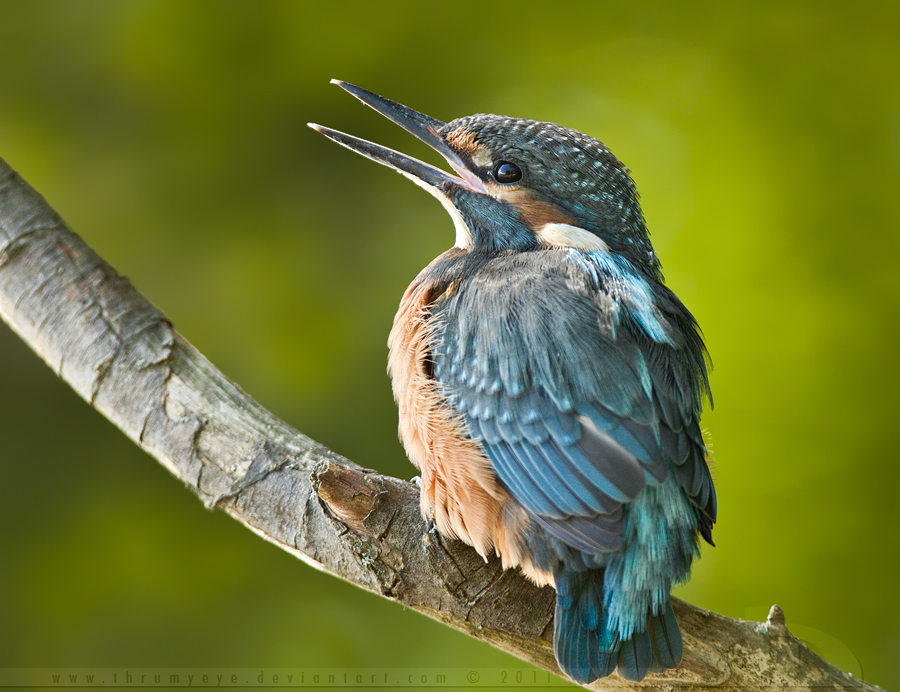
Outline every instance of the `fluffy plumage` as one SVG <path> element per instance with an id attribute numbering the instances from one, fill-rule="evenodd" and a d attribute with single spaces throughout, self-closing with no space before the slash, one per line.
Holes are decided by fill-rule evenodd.
<path id="1" fill-rule="evenodd" d="M 716 514 L 715 495 L 699 427 L 700 398 L 706 387 L 702 346 L 689 313 L 670 293 L 650 306 L 629 304 L 615 295 L 620 277 L 587 255 L 574 258 L 570 250 L 540 249 L 524 253 L 487 255 L 450 251 L 424 271 L 419 280 L 431 287 L 429 367 L 443 401 L 462 416 L 469 439 L 478 440 L 498 480 L 529 517 L 526 530 L 511 538 L 501 526 L 502 543 L 525 544 L 526 570 L 537 582 L 552 582 L 559 591 L 555 643 L 559 663 L 573 679 L 585 683 L 618 667 L 623 678 L 641 679 L 655 661 L 662 668 L 674 666 L 681 658 L 681 639 L 669 602 L 670 587 L 688 577 L 698 531 L 709 534 Z"/>
<path id="2" fill-rule="evenodd" d="M 406 175 L 440 199 L 455 221 L 457 244 L 426 267 L 405 293 L 391 333 L 389 366 L 400 411 L 400 435 L 412 460 L 422 469 L 422 507 L 442 532 L 464 539 L 484 555 L 495 549 L 506 566 L 517 565 L 538 584 L 553 584 L 558 591 L 553 646 L 561 669 L 584 684 L 617 670 L 627 680 L 641 680 L 648 671 L 675 667 L 682 657 L 682 639 L 668 596 L 673 585 L 688 578 L 700 535 L 710 541 L 718 507 L 699 424 L 703 397 L 709 395 L 705 349 L 692 315 L 663 282 L 659 262 L 651 246 L 635 188 L 626 168 L 598 140 L 553 124 L 489 115 L 469 116 L 445 124 L 352 85 L 340 85 L 441 152 L 460 178 L 375 144 L 316 126 L 326 136 Z"/>

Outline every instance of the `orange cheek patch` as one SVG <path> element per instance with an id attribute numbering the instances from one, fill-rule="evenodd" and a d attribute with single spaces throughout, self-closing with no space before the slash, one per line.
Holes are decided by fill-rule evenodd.
<path id="1" fill-rule="evenodd" d="M 488 185 L 489 190 L 496 199 L 512 205 L 516 208 L 521 219 L 531 229 L 536 232 L 547 224 L 558 224 L 577 225 L 575 221 L 569 216 L 550 203 L 537 199 L 531 191 L 523 188 L 512 190 L 507 190 L 495 185 Z"/>

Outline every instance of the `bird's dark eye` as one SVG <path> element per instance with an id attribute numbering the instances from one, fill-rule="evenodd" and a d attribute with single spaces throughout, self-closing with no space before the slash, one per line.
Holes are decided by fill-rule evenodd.
<path id="1" fill-rule="evenodd" d="M 491 174 L 496 182 L 504 184 L 514 183 L 522 179 L 522 171 L 517 165 L 510 162 L 502 161 L 494 165 Z"/>

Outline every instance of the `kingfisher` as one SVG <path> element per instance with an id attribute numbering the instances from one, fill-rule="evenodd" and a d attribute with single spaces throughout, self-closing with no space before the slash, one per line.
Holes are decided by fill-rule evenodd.
<path id="1" fill-rule="evenodd" d="M 712 404 L 708 375 L 708 355 L 694 316 L 665 284 L 629 171 L 600 140 L 551 123 L 482 113 L 443 122 L 357 86 L 333 82 L 440 153 L 456 175 L 383 146 L 315 124 L 312 128 L 339 144 L 401 173 L 441 201 L 455 227 L 455 244 L 421 271 L 404 293 L 389 336 L 389 371 L 399 412 L 399 435 L 412 462 L 420 469 L 421 511 L 442 534 L 468 543 L 486 560 L 493 550 L 507 569 L 516 566 L 538 585 L 552 585 L 557 592 L 552 645 L 561 671 L 582 685 L 614 672 L 630 682 L 678 665 L 684 652 L 681 634 L 669 597 L 672 586 L 687 579 L 702 538 L 711 544 L 717 501 L 700 420 L 704 396 Z"/>

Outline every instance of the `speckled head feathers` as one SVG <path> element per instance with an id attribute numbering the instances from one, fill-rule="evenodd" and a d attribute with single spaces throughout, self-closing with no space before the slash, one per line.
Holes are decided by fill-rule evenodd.
<path id="1" fill-rule="evenodd" d="M 572 224 L 598 234 L 612 251 L 624 254 L 637 263 L 656 266 L 657 262 L 649 242 L 636 188 L 627 168 L 600 140 L 553 123 L 488 114 L 477 114 L 456 119 L 446 124 L 437 132 L 466 163 L 467 169 L 479 177 L 492 193 L 492 169 L 500 162 L 511 162 L 520 167 L 523 176 L 514 189 L 531 191 L 530 197 L 552 205 Z M 501 192 L 498 198 L 510 197 Z"/>

